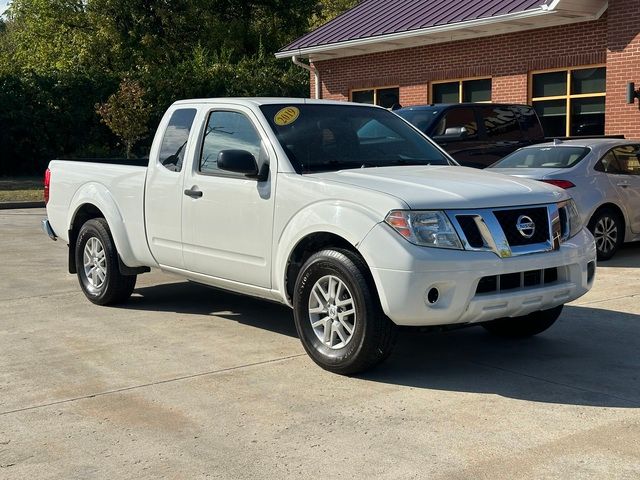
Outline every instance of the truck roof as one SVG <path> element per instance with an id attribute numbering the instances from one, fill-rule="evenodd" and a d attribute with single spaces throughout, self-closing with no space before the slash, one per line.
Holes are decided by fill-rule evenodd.
<path id="1" fill-rule="evenodd" d="M 176 101 L 173 105 L 186 105 L 220 103 L 225 103 L 237 105 L 256 106 L 275 104 L 316 104 L 339 105 L 348 105 L 355 106 L 374 107 L 374 105 L 340 101 L 324 100 L 318 100 L 303 98 L 275 97 L 222 97 L 218 98 L 210 98 L 188 99 Z"/>

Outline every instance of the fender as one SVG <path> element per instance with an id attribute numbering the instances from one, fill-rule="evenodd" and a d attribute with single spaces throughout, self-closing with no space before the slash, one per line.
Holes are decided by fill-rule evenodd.
<path id="1" fill-rule="evenodd" d="M 104 216 L 109 226 L 117 250 L 124 265 L 131 267 L 138 267 L 149 266 L 137 259 L 131 242 L 130 235 L 135 235 L 135 232 L 128 232 L 125 226 L 126 222 L 117 203 L 111 194 L 105 186 L 96 182 L 90 182 L 81 186 L 74 195 L 69 205 L 67 223 L 67 229 L 70 230 L 78 212 L 83 205 L 90 204 L 94 206 L 100 210 Z M 145 238 L 143 234 L 141 238 Z"/>
<path id="2" fill-rule="evenodd" d="M 280 235 L 274 240 L 274 266 L 272 275 L 273 289 L 277 291 L 284 301 L 288 304 L 285 283 L 287 265 L 292 252 L 302 239 L 314 233 L 329 233 L 334 234 L 344 239 L 356 248 L 374 226 L 381 221 L 378 214 L 360 204 L 342 200 L 324 200 L 306 206 L 295 214 L 283 228 Z"/>

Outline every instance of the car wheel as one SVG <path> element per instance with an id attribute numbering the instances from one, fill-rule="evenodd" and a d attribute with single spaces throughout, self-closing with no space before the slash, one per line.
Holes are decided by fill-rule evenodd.
<path id="1" fill-rule="evenodd" d="M 504 318 L 488 322 L 481 324 L 484 328 L 493 334 L 503 337 L 514 338 L 521 338 L 533 336 L 543 332 L 552 326 L 559 317 L 563 309 L 563 305 L 547 310 L 535 312 L 524 316 L 511 318 Z"/>
<path id="2" fill-rule="evenodd" d="M 375 286 L 365 263 L 355 254 L 347 250 L 323 250 L 311 256 L 303 266 L 297 278 L 293 300 L 295 324 L 300 339 L 307 353 L 321 367 L 332 372 L 349 375 L 364 371 L 383 361 L 390 354 L 395 342 L 397 327 L 382 311 Z"/>
<path id="3" fill-rule="evenodd" d="M 618 213 L 611 209 L 606 208 L 596 212 L 589 223 L 588 228 L 594 236 L 596 244 L 598 260 L 605 261 L 611 259 L 624 241 L 624 228 L 623 223 Z"/>
<path id="4" fill-rule="evenodd" d="M 93 303 L 100 305 L 107 305 L 121 303 L 128 299 L 134 289 L 136 281 L 136 275 L 122 275 L 119 268 L 118 255 L 106 220 L 102 218 L 88 220 L 81 228 L 75 245 L 75 257 L 79 282 L 86 297 Z"/>

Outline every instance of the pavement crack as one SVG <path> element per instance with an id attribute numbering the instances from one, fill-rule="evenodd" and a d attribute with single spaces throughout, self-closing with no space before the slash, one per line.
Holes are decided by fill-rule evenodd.
<path id="1" fill-rule="evenodd" d="M 574 305 L 577 307 L 588 305 L 592 305 L 602 303 L 628 298 L 635 298 L 639 296 L 638 294 L 627 294 L 629 295 L 624 295 L 605 299 L 589 301 L 577 303 Z"/>
<path id="2" fill-rule="evenodd" d="M 89 399 L 114 394 L 160 385 L 212 375 L 234 371 L 257 366 L 261 366 L 306 356 L 305 353 L 282 357 L 230 367 L 188 375 L 136 385 L 89 394 L 42 404 L 25 407 L 8 411 L 0 412 L 0 416 L 27 411 Z"/>

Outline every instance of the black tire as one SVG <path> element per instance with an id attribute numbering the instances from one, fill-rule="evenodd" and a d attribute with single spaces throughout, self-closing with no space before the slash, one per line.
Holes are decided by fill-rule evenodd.
<path id="1" fill-rule="evenodd" d="M 551 327 L 559 317 L 563 309 L 563 305 L 547 310 L 535 312 L 524 316 L 511 318 L 504 318 L 484 323 L 481 325 L 491 333 L 498 336 L 510 338 L 524 338 L 533 336 L 542 333 Z"/>
<path id="2" fill-rule="evenodd" d="M 605 261 L 612 258 L 624 242 L 625 231 L 624 230 L 624 223 L 619 213 L 610 208 L 602 208 L 595 213 L 588 224 L 588 228 L 596 240 L 597 258 L 600 261 Z"/>
<path id="3" fill-rule="evenodd" d="M 119 258 L 106 220 L 102 218 L 95 218 L 84 223 L 80 230 L 75 247 L 75 256 L 78 280 L 85 295 L 92 303 L 99 305 L 109 305 L 121 303 L 127 300 L 133 292 L 137 280 L 137 275 L 121 275 L 119 267 Z M 100 285 L 94 285 L 85 271 L 85 261 L 84 257 L 85 247 L 89 241 L 96 242 L 91 239 L 98 239 L 104 253 L 104 260 L 99 263 L 106 268 L 106 273 Z"/>
<path id="4" fill-rule="evenodd" d="M 382 311 L 376 289 L 366 264 L 353 252 L 340 249 L 332 249 L 318 252 L 310 257 L 300 271 L 296 282 L 293 299 L 295 324 L 300 339 L 307 353 L 323 369 L 339 374 L 350 375 L 362 372 L 384 361 L 390 354 L 395 343 L 397 327 Z M 314 286 L 329 276 L 339 279 L 347 289 L 345 295 L 352 299 L 355 314 L 351 336 L 347 342 L 341 341 L 333 348 L 322 341 L 312 325 L 312 315 L 310 311 L 310 300 Z M 343 328 L 342 332 L 348 334 L 348 330 Z M 344 346 L 337 348 L 342 342 Z"/>

